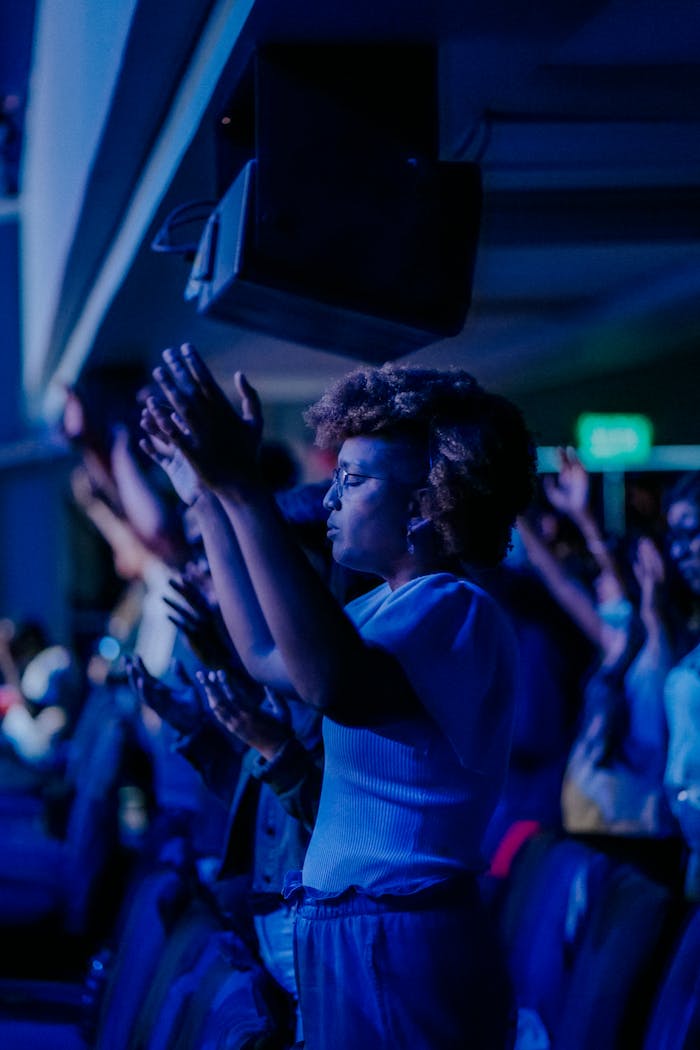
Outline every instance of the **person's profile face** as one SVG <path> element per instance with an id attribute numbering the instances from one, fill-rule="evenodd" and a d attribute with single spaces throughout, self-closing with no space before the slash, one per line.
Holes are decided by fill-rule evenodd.
<path id="1" fill-rule="evenodd" d="M 680 500 L 670 505 L 667 516 L 667 542 L 669 554 L 684 580 L 693 593 L 700 595 L 700 507 L 688 500 Z"/>
<path id="2" fill-rule="evenodd" d="M 409 502 L 413 484 L 407 480 L 415 471 L 414 460 L 402 447 L 402 442 L 382 438 L 358 436 L 345 440 L 338 455 L 338 467 L 324 500 L 324 505 L 328 511 L 328 537 L 331 543 L 334 560 L 345 567 L 374 574 L 386 579 L 390 579 L 398 562 L 406 553 L 406 533 L 409 514 Z"/>

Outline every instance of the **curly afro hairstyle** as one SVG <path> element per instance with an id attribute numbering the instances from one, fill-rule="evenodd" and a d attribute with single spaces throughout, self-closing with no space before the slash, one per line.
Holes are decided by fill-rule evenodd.
<path id="1" fill-rule="evenodd" d="M 425 446 L 428 474 L 422 513 L 431 521 L 445 557 L 457 559 L 476 568 L 498 565 L 509 548 L 512 527 L 517 515 L 525 510 L 533 496 L 535 470 L 535 446 L 519 409 L 506 398 L 485 391 L 468 371 L 442 370 L 385 364 L 381 367 L 360 367 L 339 380 L 305 414 L 305 421 L 316 430 L 316 443 L 323 448 L 338 448 L 346 438 L 362 436 L 402 437 Z"/>

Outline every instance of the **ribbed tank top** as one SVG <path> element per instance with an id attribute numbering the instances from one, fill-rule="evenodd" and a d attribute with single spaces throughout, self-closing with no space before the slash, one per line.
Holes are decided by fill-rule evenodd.
<path id="1" fill-rule="evenodd" d="M 325 765 L 319 811 L 303 869 L 303 884 L 330 897 L 354 886 L 370 893 L 408 893 L 454 874 L 481 869 L 480 843 L 503 784 L 512 728 L 514 681 L 513 637 L 493 601 L 466 582 L 443 574 L 412 582 L 392 593 L 385 585 L 347 608 L 362 634 L 375 644 L 384 643 L 399 659 L 418 694 L 432 713 L 375 728 L 349 727 L 324 718 Z M 434 638 L 444 639 L 444 652 L 435 651 Z M 430 692 L 452 690 L 447 700 Z M 449 725 L 450 705 L 454 710 L 455 732 Z M 415 668 L 427 663 L 428 671 L 423 678 Z M 463 741 L 459 738 L 463 724 L 468 728 Z M 441 670 L 430 662 L 443 659 Z M 479 709 L 488 706 L 488 717 Z"/>

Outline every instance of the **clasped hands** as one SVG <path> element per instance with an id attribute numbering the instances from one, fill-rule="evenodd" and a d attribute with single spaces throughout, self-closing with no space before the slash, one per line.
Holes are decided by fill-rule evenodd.
<path id="1" fill-rule="evenodd" d="M 194 503 L 203 486 L 214 490 L 254 482 L 257 477 L 257 456 L 262 430 L 262 414 L 258 395 L 240 371 L 235 374 L 235 385 L 241 401 L 240 415 L 233 407 L 191 344 L 165 350 L 162 356 L 163 364 L 154 369 L 153 378 L 163 397 L 149 396 L 142 412 L 141 425 L 146 435 L 140 443 L 142 449 L 164 469 L 181 499 L 188 504 Z"/>

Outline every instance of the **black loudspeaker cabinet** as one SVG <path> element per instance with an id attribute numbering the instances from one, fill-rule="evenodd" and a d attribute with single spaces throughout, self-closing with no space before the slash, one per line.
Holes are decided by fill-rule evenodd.
<path id="1" fill-rule="evenodd" d="M 441 162 L 438 152 L 438 112 L 434 49 L 421 46 L 341 45 L 279 46 L 262 49 L 255 59 L 255 157 L 238 173 L 210 219 L 196 260 L 190 290 L 197 295 L 199 312 L 313 347 L 375 361 L 393 358 L 462 330 L 469 307 L 481 209 L 481 177 L 476 164 Z"/>

